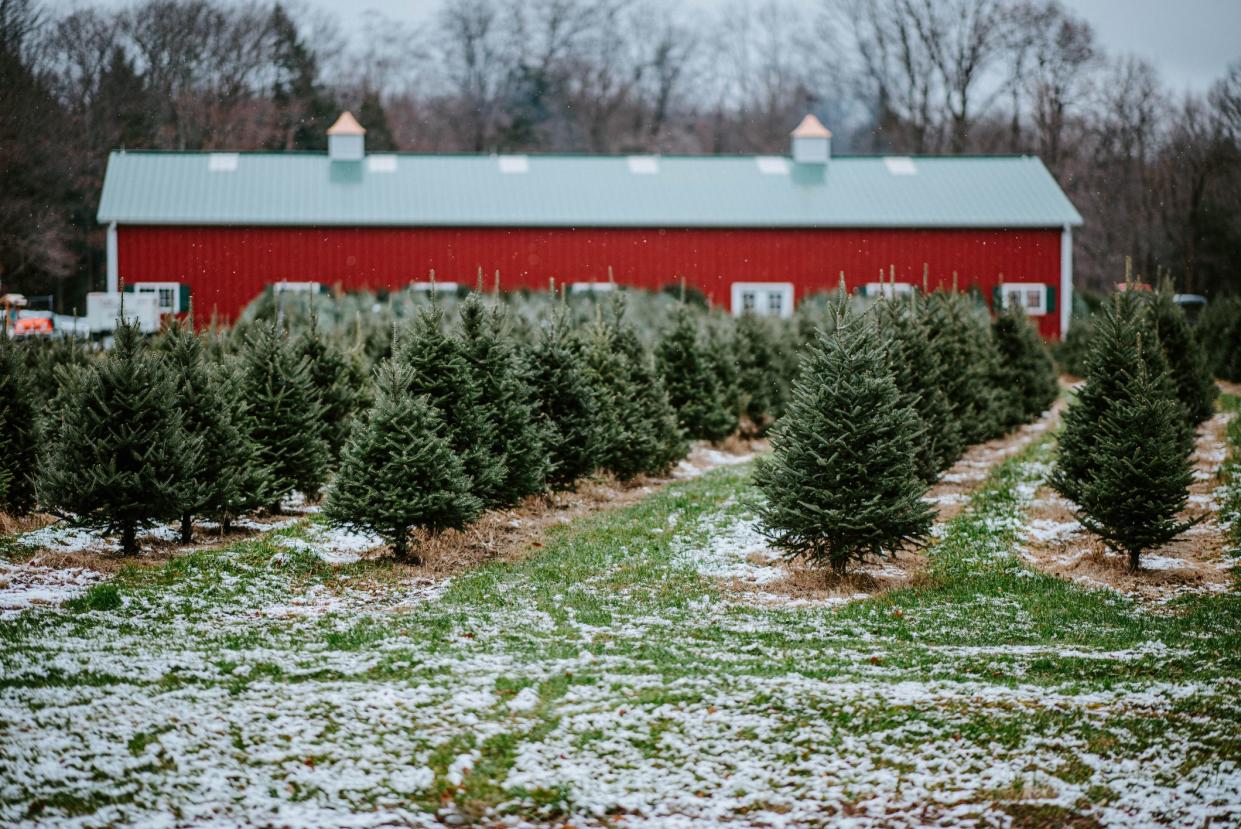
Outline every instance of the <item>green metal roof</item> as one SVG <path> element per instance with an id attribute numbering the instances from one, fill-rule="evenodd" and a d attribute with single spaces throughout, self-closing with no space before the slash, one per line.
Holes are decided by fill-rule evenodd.
<path id="1" fill-rule="evenodd" d="M 517 156 L 370 154 L 361 162 L 334 162 L 320 153 L 199 153 L 115 152 L 110 155 L 98 216 L 102 223 L 193 225 L 635 227 L 1056 227 L 1081 224 L 1082 219 L 1039 159 L 1032 157 L 835 157 L 826 165 L 799 165 L 784 157 L 724 156 Z"/>

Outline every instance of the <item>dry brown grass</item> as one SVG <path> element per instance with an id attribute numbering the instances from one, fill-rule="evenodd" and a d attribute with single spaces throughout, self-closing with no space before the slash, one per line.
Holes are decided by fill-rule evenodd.
<path id="1" fill-rule="evenodd" d="M 1026 543 L 1027 559 L 1031 565 L 1043 571 L 1092 586 L 1106 586 L 1147 602 L 1160 604 L 1182 593 L 1226 590 L 1232 580 L 1227 554 L 1229 543 L 1225 530 L 1216 521 L 1212 494 L 1219 485 L 1219 467 L 1226 450 L 1227 416 L 1221 413 L 1208 420 L 1199 431 L 1194 457 L 1195 479 L 1190 488 L 1191 501 L 1184 514 L 1185 519 L 1201 519 L 1200 523 L 1167 545 L 1148 554 L 1161 563 L 1168 559 L 1175 560 L 1175 565 L 1129 572 L 1125 556 L 1107 549 L 1103 542 L 1083 529 L 1051 538 L 1029 538 Z M 1069 524 L 1076 521 L 1072 505 L 1045 486 L 1037 492 L 1029 512 L 1030 520 Z"/>

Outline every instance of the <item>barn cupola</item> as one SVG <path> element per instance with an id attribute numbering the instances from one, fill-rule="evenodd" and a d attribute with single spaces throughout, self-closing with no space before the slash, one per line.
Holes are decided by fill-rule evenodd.
<path id="1" fill-rule="evenodd" d="M 349 111 L 345 111 L 327 131 L 329 157 L 331 161 L 362 161 L 364 156 L 364 138 L 366 130 L 362 127 Z"/>
<path id="2" fill-rule="evenodd" d="M 831 132 L 812 114 L 807 114 L 791 134 L 791 149 L 793 161 L 797 164 L 826 165 L 830 158 Z"/>

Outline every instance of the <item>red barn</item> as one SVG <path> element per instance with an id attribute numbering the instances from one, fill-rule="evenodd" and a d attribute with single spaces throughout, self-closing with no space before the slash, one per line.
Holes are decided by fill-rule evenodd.
<path id="1" fill-rule="evenodd" d="M 330 131 L 328 153 L 116 152 L 110 156 L 98 217 L 108 228 L 108 284 L 159 293 L 162 307 L 175 311 L 192 294 L 198 310 L 232 318 L 268 285 L 287 283 L 356 289 L 398 289 L 425 280 L 432 269 L 440 281 L 473 284 L 478 271 L 501 273 L 503 287 L 544 289 L 552 277 L 562 284 L 616 282 L 655 289 L 682 279 L 733 311 L 790 315 L 795 301 L 836 286 L 842 270 L 851 289 L 876 290 L 882 274 L 894 273 L 898 287 L 921 284 L 925 267 L 931 285 L 977 286 L 990 301 L 1003 283 L 1006 297 L 1021 302 L 1046 337 L 1060 337 L 1067 329 L 1072 287 L 1071 231 L 1082 219 L 1037 157 L 831 157 L 829 132 L 811 115 L 794 131 L 789 156 L 649 156 L 366 154 L 362 127 L 347 112 Z"/>

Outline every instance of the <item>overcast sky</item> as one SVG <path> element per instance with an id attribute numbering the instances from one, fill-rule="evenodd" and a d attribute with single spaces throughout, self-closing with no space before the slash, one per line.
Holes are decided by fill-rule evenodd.
<path id="1" fill-rule="evenodd" d="M 1241 0 L 1061 0 L 1093 24 L 1102 44 L 1109 54 L 1135 53 L 1153 60 L 1172 89 L 1203 91 L 1219 76 L 1230 62 L 1241 59 Z M 345 24 L 356 25 L 366 10 L 373 9 L 388 17 L 413 22 L 425 20 L 439 4 L 439 0 L 304 0 L 311 5 L 332 12 Z M 689 2 L 706 7 L 723 5 L 730 0 L 663 0 L 670 3 Z M 60 7 L 80 4 L 85 0 L 52 0 L 51 4 Z M 128 0 L 103 0 L 108 6 L 128 5 Z M 795 0 L 811 6 L 822 0 Z"/>

